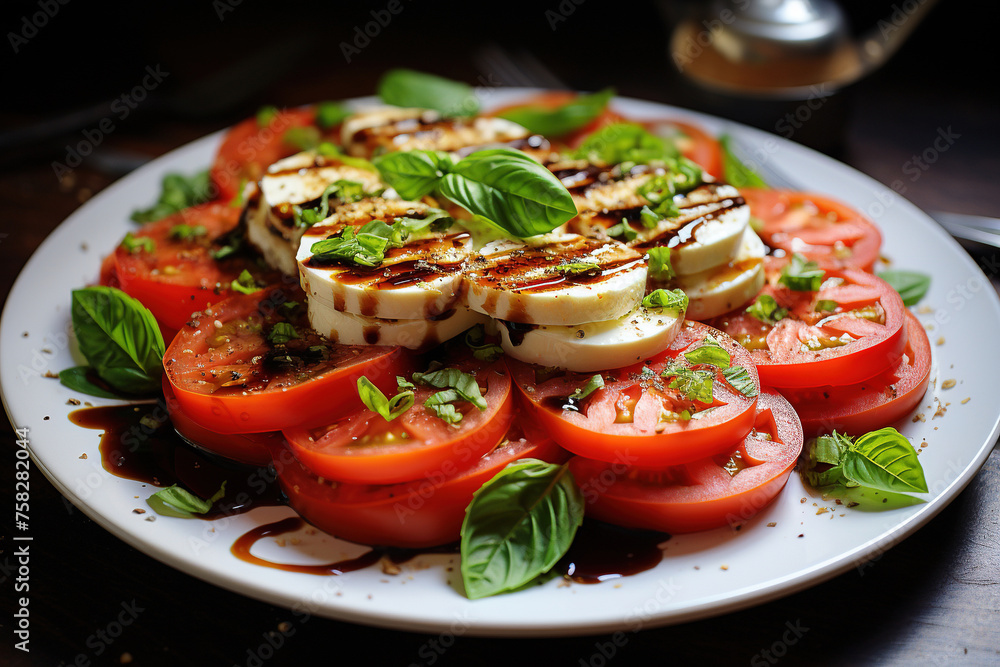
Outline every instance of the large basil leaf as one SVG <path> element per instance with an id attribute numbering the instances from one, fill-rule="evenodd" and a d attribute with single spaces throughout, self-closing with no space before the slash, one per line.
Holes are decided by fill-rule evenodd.
<path id="1" fill-rule="evenodd" d="M 159 389 L 165 345 L 156 321 L 150 312 L 138 301 L 118 289 L 102 286 L 96 286 L 75 290 L 72 294 L 72 321 L 81 352 L 100 377 L 113 387 L 124 392 L 137 394 L 154 392 Z"/>
<path id="2" fill-rule="evenodd" d="M 468 598 L 476 599 L 515 589 L 551 569 L 569 548 L 584 516 L 584 501 L 566 465 L 559 466 L 534 459 L 524 459 L 510 464 L 477 491 L 467 509 L 461 532 L 461 571 Z"/>
<path id="3" fill-rule="evenodd" d="M 105 398 L 121 398 L 121 396 L 106 390 L 92 382 L 87 376 L 88 373 L 91 369 L 87 366 L 76 366 L 60 371 L 59 374 L 60 383 L 71 389 L 88 395 Z"/>
<path id="4" fill-rule="evenodd" d="M 599 116 L 615 93 L 614 89 L 608 88 L 593 94 L 580 96 L 564 104 L 554 108 L 548 108 L 541 106 L 527 106 L 513 109 L 497 114 L 501 117 L 519 124 L 531 132 L 551 137 L 558 137 L 582 128 Z"/>
<path id="5" fill-rule="evenodd" d="M 454 161 L 447 153 L 436 151 L 413 150 L 401 152 L 393 152 L 374 158 L 373 162 L 385 182 L 394 188 L 402 198 L 412 200 L 417 200 L 433 191 L 441 179 L 454 165 Z"/>
<path id="6" fill-rule="evenodd" d="M 845 476 L 863 486 L 894 492 L 928 492 L 927 486 L 917 454 L 907 438 L 890 426 L 858 437 L 852 446 L 844 453 L 841 465 Z"/>
<path id="7" fill-rule="evenodd" d="M 888 270 L 877 274 L 879 278 L 890 284 L 900 295 L 905 306 L 911 306 L 916 304 L 924 297 L 930 286 L 931 276 L 922 273 L 900 270 Z"/>
<path id="8" fill-rule="evenodd" d="M 437 110 L 446 116 L 474 116 L 479 110 L 479 102 L 472 87 L 467 84 L 425 73 L 402 68 L 389 70 L 378 83 L 378 96 L 388 104 L 403 107 L 414 107 Z"/>
<path id="9" fill-rule="evenodd" d="M 462 160 L 440 181 L 439 192 L 448 199 L 506 231 L 522 238 L 548 232 L 576 216 L 577 210 L 572 197 L 555 175 L 535 160 L 517 150 L 506 148 L 479 150 Z"/>

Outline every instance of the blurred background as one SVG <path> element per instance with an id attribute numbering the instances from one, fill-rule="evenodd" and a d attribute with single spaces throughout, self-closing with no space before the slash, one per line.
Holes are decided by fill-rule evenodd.
<path id="1" fill-rule="evenodd" d="M 783 135 L 780 121 L 809 95 L 782 100 L 741 97 L 696 85 L 679 71 L 670 36 L 687 20 L 700 34 L 706 2 L 555 0 L 453 5 L 402 0 L 341 3 L 312 1 L 186 0 L 158 3 L 85 3 L 80 0 L 6 1 L 1 11 L 4 42 L 0 47 L 0 290 L 3 299 L 29 255 L 73 210 L 126 173 L 161 154 L 253 114 L 264 104 L 287 106 L 373 94 L 380 73 L 400 65 L 478 84 L 561 86 L 588 91 L 614 85 L 618 93 L 714 113 Z M 884 67 L 829 96 L 793 136 L 886 183 L 908 178 L 906 196 L 921 207 L 1000 217 L 995 179 L 1000 172 L 1000 117 L 994 60 L 998 12 L 996 3 L 938 2 Z M 845 576 L 806 592 L 723 618 L 641 634 L 622 654 L 621 663 L 664 655 L 746 660 L 789 619 L 824 628 L 783 664 L 907 664 L 907 655 L 957 657 L 981 664 L 995 656 L 997 636 L 963 636 L 967 652 L 948 638 L 961 614 L 997 613 L 976 587 L 941 589 L 961 563 L 997 563 L 997 516 L 981 514 L 997 496 L 998 455 L 993 453 L 991 478 L 983 475 L 937 519 L 884 558 L 877 577 Z M 73 509 L 38 474 L 32 487 L 36 525 L 48 540 L 33 563 L 39 575 L 31 584 L 37 643 L 31 656 L 13 653 L 5 639 L 0 664 L 68 664 L 94 629 L 91 618 L 109 618 L 121 600 L 135 598 L 151 610 L 101 661 L 143 664 L 250 664 L 244 651 L 289 618 L 287 612 L 202 583 L 134 551 Z M 373 664 L 408 664 L 427 638 L 320 620 L 290 640 L 280 662 L 310 659 L 321 646 L 362 645 Z M 442 663 L 506 661 L 510 646 L 552 664 L 572 664 L 594 652 L 594 638 L 512 642 L 465 640 Z M 912 17 L 928 0 L 843 0 L 848 32 L 857 40 L 880 28 L 890 34 L 913 27 Z M 943 133 L 958 137 L 911 181 L 912 162 Z M 96 149 L 60 178 L 52 163 L 66 163 L 74 146 L 90 136 Z M 844 622 L 856 614 L 859 599 L 880 621 L 852 624 L 848 642 Z M 694 73 L 702 54 L 681 54 L 685 71 Z M 994 537 L 965 535 L 967 525 L 992 530 Z M 3 423 L 4 451 L 15 448 L 12 430 Z M 101 120 L 111 118 L 114 130 L 95 133 Z M 334 649 L 328 659 L 351 655 Z M 932 583 L 916 589 L 916 578 Z"/>

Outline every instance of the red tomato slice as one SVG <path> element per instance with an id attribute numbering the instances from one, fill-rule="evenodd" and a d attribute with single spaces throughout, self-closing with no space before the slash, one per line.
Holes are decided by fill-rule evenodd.
<path id="1" fill-rule="evenodd" d="M 821 268 L 831 270 L 852 268 L 870 271 L 878 258 L 882 240 L 881 234 L 875 224 L 854 209 L 833 199 L 812 193 L 746 188 L 740 188 L 750 208 L 751 214 L 763 222 L 763 228 L 759 235 L 768 246 L 783 252 L 785 256 L 797 251 L 819 264 Z"/>
<path id="2" fill-rule="evenodd" d="M 220 434 L 205 428 L 190 418 L 180 405 L 165 374 L 162 383 L 166 408 L 175 431 L 187 442 L 193 446 L 209 453 L 249 465 L 262 466 L 270 464 L 271 458 L 269 446 L 281 440 L 281 434 L 276 432 L 247 434 Z"/>
<path id="3" fill-rule="evenodd" d="M 509 428 L 513 415 L 513 404 L 510 376 L 503 362 L 484 363 L 467 354 L 457 363 L 449 359 L 449 366 L 475 375 L 488 408 L 482 412 L 467 401 L 456 402 L 456 408 L 464 416 L 455 426 L 445 422 L 424 406 L 424 401 L 441 390 L 422 386 L 416 387 L 414 405 L 404 414 L 390 422 L 366 407 L 328 426 L 317 429 L 291 428 L 283 432 L 297 458 L 317 475 L 333 480 L 358 484 L 390 484 L 418 479 L 452 461 L 480 457 L 497 445 Z"/>
<path id="4" fill-rule="evenodd" d="M 931 362 L 931 348 L 924 328 L 910 312 L 906 310 L 906 324 L 907 342 L 902 357 L 895 367 L 858 384 L 781 391 L 799 413 L 806 436 L 811 437 L 836 431 L 853 435 L 859 435 L 887 426 L 909 414 L 921 401 L 928 386 Z"/>
<path id="5" fill-rule="evenodd" d="M 230 284 L 246 269 L 263 282 L 275 280 L 280 275 L 273 271 L 263 272 L 255 261 L 242 256 L 216 261 L 212 255 L 222 237 L 234 230 L 239 223 L 240 209 L 223 203 L 213 202 L 184 210 L 161 220 L 143 226 L 133 234 L 136 239 L 150 239 L 155 246 L 151 252 L 141 249 L 131 252 L 122 247 L 116 248 L 114 274 L 123 290 L 143 303 L 163 326 L 176 330 L 191 318 L 191 314 L 231 295 Z M 205 227 L 205 234 L 186 239 L 179 239 L 170 232 L 179 225 Z"/>
<path id="6" fill-rule="evenodd" d="M 723 179 L 723 160 L 721 146 L 715 138 L 704 130 L 696 125 L 682 121 L 672 120 L 658 120 L 656 121 L 646 121 L 642 123 L 651 133 L 668 138 L 674 141 L 681 153 L 686 157 L 699 165 L 708 173 L 716 179 Z"/>
<path id="7" fill-rule="evenodd" d="M 718 452 L 746 435 L 752 427 L 756 398 L 749 398 L 732 387 L 714 366 L 701 365 L 692 367 L 714 373 L 712 404 L 694 401 L 667 386 L 672 380 L 660 378 L 660 372 L 672 362 L 688 366 L 683 354 L 699 347 L 707 335 L 713 335 L 730 354 L 732 365 L 745 367 L 755 390 L 760 390 L 751 355 L 725 334 L 701 323 L 687 321 L 669 349 L 644 363 L 602 373 L 605 385 L 577 404 L 568 398 L 574 390 L 585 385 L 594 374 L 561 372 L 545 378 L 545 369 L 509 359 L 508 363 L 531 415 L 563 447 L 581 456 L 611 462 L 626 458 L 631 464 L 646 466 L 671 465 L 696 460 Z M 678 417 L 685 409 L 694 416 L 686 421 Z"/>
<path id="8" fill-rule="evenodd" d="M 792 406 L 775 392 L 766 389 L 759 397 L 753 430 L 735 446 L 731 444 L 724 453 L 679 466 L 661 469 L 646 469 L 576 457 L 570 460 L 570 469 L 584 496 L 588 516 L 625 527 L 676 533 L 683 533 L 741 524 L 764 508 L 782 489 L 802 450 L 803 432 Z"/>
<path id="9" fill-rule="evenodd" d="M 284 142 L 283 138 L 287 129 L 313 125 L 315 121 L 315 107 L 284 109 L 277 112 L 266 126 L 261 127 L 256 118 L 249 118 L 232 127 L 223 140 L 210 171 L 210 177 L 217 190 L 219 199 L 228 202 L 236 196 L 244 183 L 258 181 L 268 166 L 278 160 L 296 153 L 299 149 Z"/>
<path id="10" fill-rule="evenodd" d="M 534 458 L 557 463 L 565 460 L 565 453 L 545 435 L 535 431 L 526 431 L 515 423 L 500 444 L 477 460 L 468 449 L 456 461 L 448 460 L 438 469 L 429 471 L 424 479 L 391 485 L 360 485 L 321 481 L 298 461 L 289 449 L 274 450 L 273 455 L 279 482 L 289 499 L 289 504 L 305 519 L 322 530 L 343 539 L 365 544 L 418 548 L 442 545 L 458 540 L 466 508 L 479 488 L 512 461 L 523 458 Z"/>
<path id="11" fill-rule="evenodd" d="M 280 430 L 294 425 L 315 426 L 362 407 L 356 386 L 358 378 L 364 375 L 385 392 L 396 389 L 396 376 L 410 373 L 410 359 L 401 347 L 335 345 L 309 329 L 303 293 L 296 287 L 262 290 L 250 295 L 238 295 L 209 307 L 183 326 L 166 350 L 164 365 L 169 381 L 184 412 L 207 429 L 221 433 L 250 433 Z M 293 325 L 298 337 L 278 345 L 268 341 L 280 322 Z M 290 309 L 283 304 L 292 302 L 298 305 Z"/>
<path id="12" fill-rule="evenodd" d="M 772 326 L 760 321 L 744 310 L 735 311 L 709 321 L 749 349 L 763 385 L 784 388 L 803 388 L 827 385 L 856 384 L 886 370 L 898 363 L 906 341 L 904 324 L 906 310 L 898 293 L 889 285 L 875 276 L 860 270 L 827 271 L 823 288 L 815 292 L 795 292 L 777 283 L 778 273 L 772 273 L 761 294 L 772 296 L 780 307 L 788 309 L 789 315 Z M 834 312 L 816 312 L 815 308 L 820 301 L 832 301 L 838 304 Z"/>

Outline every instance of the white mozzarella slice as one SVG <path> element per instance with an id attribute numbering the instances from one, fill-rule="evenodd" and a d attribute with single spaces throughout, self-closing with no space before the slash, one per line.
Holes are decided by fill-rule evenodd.
<path id="1" fill-rule="evenodd" d="M 676 336 L 684 320 L 683 314 L 673 311 L 644 308 L 640 306 L 618 320 L 589 323 L 575 326 L 517 325 L 500 321 L 501 345 L 506 353 L 515 359 L 545 366 L 554 366 L 572 371 L 587 372 L 623 367 L 650 358 L 668 347 Z"/>
<path id="2" fill-rule="evenodd" d="M 739 251 L 731 262 L 697 274 L 677 277 L 672 285 L 686 291 L 690 301 L 686 316 L 691 319 L 702 320 L 726 313 L 752 300 L 762 289 L 765 281 L 764 258 L 767 249 L 751 228 L 746 228 Z"/>
<path id="3" fill-rule="evenodd" d="M 531 324 L 568 325 L 617 319 L 632 310 L 641 299 L 645 288 L 647 269 L 643 255 L 618 242 L 587 238 L 574 234 L 546 234 L 523 240 L 504 239 L 488 243 L 468 262 L 465 271 L 467 304 L 472 309 L 498 319 Z M 595 268 L 583 271 L 573 271 L 582 264 L 592 264 Z"/>
<path id="4" fill-rule="evenodd" d="M 456 227 L 443 233 L 423 232 L 411 236 L 403 247 L 387 249 L 383 263 L 374 268 L 340 263 L 322 263 L 312 258 L 312 247 L 317 242 L 340 235 L 347 225 L 358 226 L 374 220 L 382 220 L 389 224 L 397 217 L 423 217 L 430 208 L 424 203 L 373 198 L 338 207 L 332 216 L 309 229 L 302 239 L 297 257 L 301 284 L 310 298 L 318 298 L 332 303 L 335 310 L 370 317 L 390 319 L 421 319 L 439 315 L 461 303 L 462 265 L 471 252 L 472 244 L 471 234 Z"/>
<path id="5" fill-rule="evenodd" d="M 412 349 L 427 349 L 456 336 L 477 324 L 484 324 L 489 321 L 487 317 L 463 307 L 451 309 L 432 319 L 382 319 L 342 312 L 335 309 L 332 303 L 312 297 L 307 304 L 311 327 L 334 342 L 350 345 L 377 345 L 400 346 Z"/>
<path id="6" fill-rule="evenodd" d="M 262 254 L 268 264 L 289 275 L 296 275 L 296 252 L 306 227 L 296 225 L 293 206 L 316 204 L 328 186 L 340 180 L 360 183 L 367 194 L 379 193 L 385 188 L 377 173 L 343 164 L 334 157 L 325 157 L 310 150 L 273 163 L 259 182 L 257 194 L 249 201 L 246 212 L 247 238 Z M 328 202 L 331 209 L 340 201 L 333 196 Z"/>

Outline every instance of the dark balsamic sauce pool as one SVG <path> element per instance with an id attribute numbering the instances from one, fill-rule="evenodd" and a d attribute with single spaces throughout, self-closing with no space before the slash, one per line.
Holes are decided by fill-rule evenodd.
<path id="1" fill-rule="evenodd" d="M 99 447 L 103 467 L 113 475 L 159 487 L 181 484 L 200 497 L 211 497 L 226 482 L 226 495 L 201 519 L 210 520 L 245 512 L 256 507 L 282 505 L 285 500 L 270 469 L 242 465 L 214 456 L 191 445 L 175 432 L 162 403 L 82 408 L 69 414 L 70 421 L 81 427 L 103 431 Z M 591 520 L 585 520 L 568 552 L 555 567 L 556 571 L 573 582 L 590 584 L 639 573 L 654 568 L 663 558 L 659 545 L 670 537 L 662 533 L 634 531 Z M 255 528 L 236 539 L 231 549 L 234 556 L 246 562 L 274 569 L 318 575 L 338 575 L 376 565 L 385 559 L 398 566 L 423 554 L 459 553 L 458 543 L 423 549 L 407 549 L 391 547 L 375 547 L 355 558 L 317 565 L 300 565 L 272 562 L 253 555 L 250 550 L 257 541 L 300 530 L 307 525 L 300 517 L 291 517 Z"/>

